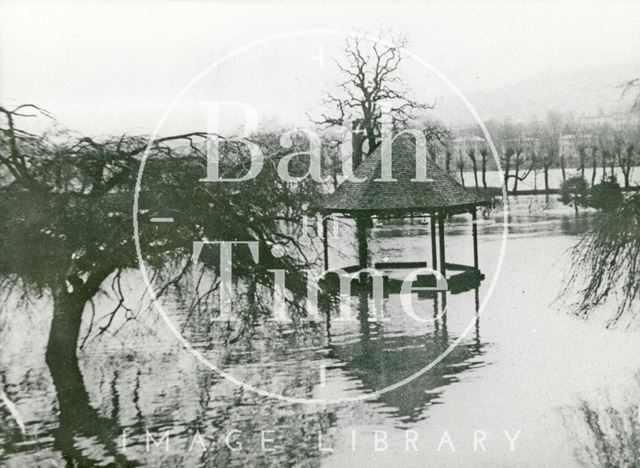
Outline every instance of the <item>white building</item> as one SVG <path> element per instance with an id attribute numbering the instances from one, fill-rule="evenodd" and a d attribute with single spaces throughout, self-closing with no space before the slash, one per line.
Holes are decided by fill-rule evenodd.
<path id="1" fill-rule="evenodd" d="M 468 158 L 468 154 L 471 149 L 478 155 L 480 150 L 486 147 L 486 141 L 485 139 L 475 135 L 469 136 L 460 136 L 452 140 L 452 154 L 454 158 Z"/>

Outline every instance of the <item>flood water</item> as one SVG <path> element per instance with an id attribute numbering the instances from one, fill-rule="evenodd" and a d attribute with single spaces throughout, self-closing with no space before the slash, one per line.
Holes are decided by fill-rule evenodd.
<path id="1" fill-rule="evenodd" d="M 607 328 L 599 316 L 585 321 L 570 314 L 571 297 L 559 300 L 572 257 L 570 251 L 594 215 L 587 213 L 577 217 L 553 197 L 520 197 L 510 199 L 507 243 L 501 271 L 497 274 L 503 237 L 503 212 L 498 209 L 479 223 L 479 263 L 486 277 L 478 289 L 446 296 L 446 314 L 442 315 L 443 300 L 413 296 L 413 308 L 424 321 L 413 320 L 402 310 L 399 294 L 384 298 L 385 323 L 362 320 L 363 313 L 371 312 L 368 298 L 355 295 L 351 304 L 360 319 L 300 330 L 282 324 L 254 330 L 250 337 L 224 344 L 209 330 L 185 329 L 184 334 L 201 354 L 237 379 L 265 391 L 296 398 L 355 398 L 369 395 L 416 373 L 458 341 L 452 351 L 431 369 L 400 388 L 360 401 L 335 404 L 302 404 L 261 396 L 223 378 L 203 365 L 179 343 L 151 308 L 138 320 L 130 321 L 117 333 L 86 343 L 80 354 L 80 366 L 91 407 L 112 426 L 111 443 L 80 429 L 87 408 L 62 416 L 44 355 L 52 305 L 44 298 L 5 305 L 0 322 L 0 387 L 24 424 L 24 433 L 4 403 L 0 408 L 0 462 L 7 466 L 123 465 L 178 466 L 578 466 L 595 462 L 588 450 L 600 442 L 585 423 L 586 407 L 598 415 L 613 408 L 621 414 L 637 405 L 640 341 L 634 329 Z M 429 258 L 429 225 L 418 222 L 406 225 L 383 224 L 372 229 L 371 251 L 376 259 L 416 260 Z M 472 260 L 470 221 L 463 217 L 452 219 L 447 228 L 447 261 L 470 264 Z M 638 438 L 637 425 L 617 426 L 619 453 L 626 451 L 624 441 Z M 138 272 L 132 272 L 127 278 L 130 301 L 134 305 L 143 286 Z M 334 264 L 347 263 L 352 245 L 335 245 L 330 261 Z M 106 296 L 96 303 L 96 314 L 106 313 L 112 305 Z M 149 432 L 158 440 L 168 430 L 170 443 L 147 444 Z M 495 279 L 493 290 L 482 311 L 481 307 Z M 170 311 L 179 321 L 180 309 Z"/>

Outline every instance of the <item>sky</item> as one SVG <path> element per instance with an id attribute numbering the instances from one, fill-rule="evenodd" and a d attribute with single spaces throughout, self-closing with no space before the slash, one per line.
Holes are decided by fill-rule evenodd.
<path id="1" fill-rule="evenodd" d="M 412 56 L 403 60 L 402 77 L 418 100 L 436 104 L 435 118 L 470 120 L 470 114 L 456 94 L 423 63 L 437 70 L 473 103 L 473 96 L 492 96 L 521 82 L 544 80 L 544 76 L 579 76 L 582 69 L 605 70 L 612 65 L 640 63 L 640 2 L 447 1 L 429 2 L 392 1 L 290 2 L 269 0 L 258 2 L 245 1 L 67 2 L 0 2 L 0 102 L 6 105 L 28 102 L 38 104 L 53 113 L 63 125 L 85 134 L 150 133 L 158 127 L 161 132 L 202 129 L 206 123 L 206 101 L 240 101 L 255 107 L 263 121 L 297 126 L 320 113 L 322 97 L 340 78 L 332 58 L 341 56 L 341 47 L 348 32 L 376 35 L 381 30 L 407 38 Z M 184 91 L 160 128 L 159 122 L 169 105 Z M 242 121 L 242 114 L 229 108 L 229 122 Z M 228 54 L 235 54 L 216 66 L 211 66 Z"/>

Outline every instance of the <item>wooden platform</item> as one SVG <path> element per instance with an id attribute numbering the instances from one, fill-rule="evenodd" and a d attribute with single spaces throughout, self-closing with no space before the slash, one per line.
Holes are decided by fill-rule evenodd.
<path id="1" fill-rule="evenodd" d="M 427 267 L 427 262 L 380 262 L 374 264 L 374 268 L 379 271 L 383 278 L 384 290 L 384 298 L 392 294 L 399 294 L 406 274 L 406 270 L 413 270 Z M 485 277 L 480 270 L 470 266 L 459 264 L 445 263 L 447 272 L 451 271 L 456 273 L 447 276 L 447 292 L 454 294 L 462 293 L 477 288 Z M 351 295 L 353 296 L 364 290 L 372 293 L 373 283 L 370 273 L 362 273 L 360 278 L 353 278 L 351 282 Z M 419 274 L 414 282 L 414 287 L 418 288 L 422 287 L 433 288 L 437 287 L 437 277 L 433 274 Z M 321 286 L 331 289 L 339 290 L 339 274 L 334 271 L 329 271 L 321 282 Z M 433 297 L 441 291 L 417 291 L 418 297 L 424 298 Z M 351 265 L 341 269 L 346 273 L 352 274 L 362 270 L 358 265 Z M 400 274 L 400 279 L 395 275 Z"/>

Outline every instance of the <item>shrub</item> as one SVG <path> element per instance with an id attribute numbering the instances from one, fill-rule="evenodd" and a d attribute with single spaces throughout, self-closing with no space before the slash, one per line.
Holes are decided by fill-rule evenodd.
<path id="1" fill-rule="evenodd" d="M 615 177 L 611 176 L 608 180 L 604 180 L 599 184 L 594 185 L 591 189 L 590 198 L 589 202 L 592 207 L 601 210 L 610 210 L 620 205 L 623 199 L 622 190 Z"/>
<path id="2" fill-rule="evenodd" d="M 560 199 L 563 203 L 574 207 L 576 214 L 577 214 L 579 206 L 588 206 L 588 193 L 589 189 L 587 181 L 582 176 L 574 176 L 562 182 L 560 189 Z"/>

